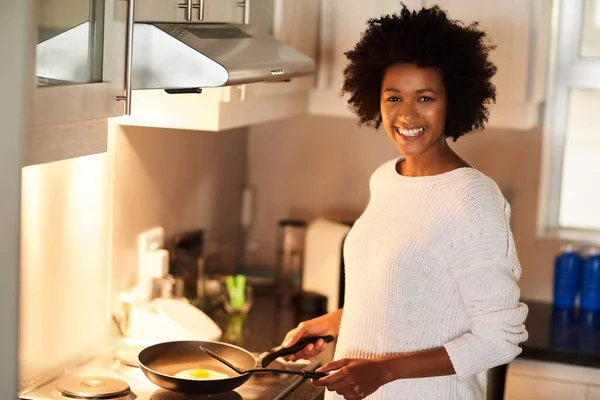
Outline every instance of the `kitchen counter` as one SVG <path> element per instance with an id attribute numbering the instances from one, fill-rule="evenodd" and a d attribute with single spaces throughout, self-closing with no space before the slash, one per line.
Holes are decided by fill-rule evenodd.
<path id="1" fill-rule="evenodd" d="M 298 315 L 292 307 L 278 307 L 271 291 L 267 288 L 263 289 L 255 287 L 252 307 L 245 319 L 233 317 L 220 309 L 210 313 L 209 316 L 217 323 L 224 333 L 221 341 L 234 344 L 253 352 L 262 353 L 280 344 L 288 331 L 296 326 L 300 322 L 310 317 Z M 285 398 L 288 400 L 315 400 L 323 398 L 324 389 L 315 387 L 307 380 Z M 327 362 L 333 358 L 333 346 L 330 345 L 317 359 L 323 364 Z"/>
<path id="2" fill-rule="evenodd" d="M 555 310 L 552 304 L 523 300 L 529 307 L 529 313 L 526 323 L 530 338 L 522 345 L 523 351 L 519 358 L 591 367 L 600 367 L 600 312 L 590 313 L 585 313 L 574 310 Z"/>

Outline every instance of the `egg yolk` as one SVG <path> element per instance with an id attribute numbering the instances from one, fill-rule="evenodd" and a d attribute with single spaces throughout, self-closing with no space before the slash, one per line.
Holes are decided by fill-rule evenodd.
<path id="1" fill-rule="evenodd" d="M 186 379 L 193 380 L 205 380 L 226 379 L 230 377 L 223 373 L 211 370 L 205 369 L 190 369 L 179 372 L 173 376 L 176 378 Z"/>
<path id="2" fill-rule="evenodd" d="M 207 370 L 201 369 L 196 369 L 190 372 L 190 376 L 196 379 L 202 379 L 207 378 L 211 375 L 210 374 Z"/>

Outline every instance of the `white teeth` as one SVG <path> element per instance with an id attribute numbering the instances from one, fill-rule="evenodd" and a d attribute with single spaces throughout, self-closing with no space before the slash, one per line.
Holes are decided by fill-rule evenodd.
<path id="1" fill-rule="evenodd" d="M 427 128 L 423 127 L 407 130 L 396 127 L 396 130 L 401 134 L 405 136 L 415 136 L 423 132 Z"/>

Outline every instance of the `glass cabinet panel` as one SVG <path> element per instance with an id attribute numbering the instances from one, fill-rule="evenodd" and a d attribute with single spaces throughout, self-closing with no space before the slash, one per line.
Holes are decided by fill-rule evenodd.
<path id="1" fill-rule="evenodd" d="M 103 63 L 105 0 L 39 0 L 37 11 L 38 30 L 36 52 L 36 74 L 39 86 L 93 83 L 102 81 L 102 67 Z"/>

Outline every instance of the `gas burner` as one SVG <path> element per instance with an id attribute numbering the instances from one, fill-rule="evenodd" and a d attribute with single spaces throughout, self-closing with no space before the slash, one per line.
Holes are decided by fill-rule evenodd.
<path id="1" fill-rule="evenodd" d="M 96 399 L 119 400 L 126 400 L 134 398 L 129 385 L 123 380 L 108 377 L 98 376 L 76 376 L 64 379 L 57 382 L 55 386 L 57 397 L 59 399 Z"/>

